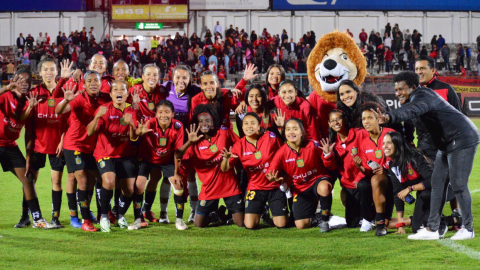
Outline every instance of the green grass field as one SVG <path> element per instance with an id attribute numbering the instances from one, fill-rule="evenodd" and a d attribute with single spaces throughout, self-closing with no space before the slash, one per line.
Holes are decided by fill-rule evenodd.
<path id="1" fill-rule="evenodd" d="M 69 226 L 69 216 L 66 197 L 64 194 L 61 216 L 61 221 L 66 227 L 59 230 L 45 230 L 28 228 L 18 229 L 13 228 L 20 216 L 22 195 L 20 182 L 10 174 L 0 172 L 0 269 L 141 269 L 165 268 L 172 269 L 371 269 L 480 269 L 480 235 L 476 239 L 455 243 L 449 240 L 431 241 L 412 241 L 407 239 L 407 235 L 396 235 L 392 229 L 386 237 L 374 237 L 374 232 L 360 233 L 358 229 L 344 229 L 322 234 L 315 228 L 301 231 L 294 228 L 281 230 L 274 228 L 267 228 L 251 231 L 233 226 L 198 229 L 191 225 L 188 231 L 177 231 L 174 224 L 165 225 L 155 224 L 145 229 L 137 231 L 122 230 L 114 227 L 111 233 L 87 233 Z M 473 193 L 473 210 L 476 233 L 480 234 L 480 156 L 478 153 L 470 180 L 470 189 Z M 51 203 L 51 188 L 49 170 L 44 168 L 40 174 L 37 188 L 44 217 L 50 219 Z M 337 189 L 334 195 L 333 213 L 340 216 L 344 214 Z M 174 221 L 173 198 L 169 206 L 169 220 Z M 158 195 L 153 211 L 159 213 L 159 200 Z M 133 213 L 130 209 L 126 219 L 133 223 Z M 414 207 L 406 207 L 406 216 L 411 215 Z M 480 128 L 480 119 L 474 119 L 475 124 Z M 186 218 L 190 210 L 187 202 L 186 207 Z M 448 232 L 447 237 L 453 236 L 453 232 Z M 407 234 L 412 232 L 408 229 Z"/>

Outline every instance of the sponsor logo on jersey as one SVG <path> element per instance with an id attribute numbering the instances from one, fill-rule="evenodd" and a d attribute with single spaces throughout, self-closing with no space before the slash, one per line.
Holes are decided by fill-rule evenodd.
<path id="1" fill-rule="evenodd" d="M 293 157 L 292 159 L 288 159 L 285 161 L 286 163 L 295 161 L 295 160 Z"/>
<path id="2" fill-rule="evenodd" d="M 366 150 L 365 153 L 370 153 L 375 151 L 372 149 L 368 149 L 370 150 Z"/>
<path id="3" fill-rule="evenodd" d="M 246 156 L 251 155 L 254 153 L 252 152 L 244 152 L 243 155 Z"/>
<path id="4" fill-rule="evenodd" d="M 199 147 L 199 150 L 203 150 L 208 148 L 208 146 L 203 146 Z"/>

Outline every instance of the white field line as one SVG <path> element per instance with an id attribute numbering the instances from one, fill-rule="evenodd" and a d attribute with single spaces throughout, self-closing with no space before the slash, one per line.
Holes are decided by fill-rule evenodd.
<path id="1" fill-rule="evenodd" d="M 468 247 L 461 245 L 456 242 L 449 239 L 444 239 L 437 241 L 441 244 L 455 251 L 456 252 L 461 253 L 473 259 L 480 261 L 480 252 Z"/>
<path id="2" fill-rule="evenodd" d="M 472 191 L 471 190 L 471 194 L 477 193 L 480 192 L 480 189 L 476 189 Z"/>

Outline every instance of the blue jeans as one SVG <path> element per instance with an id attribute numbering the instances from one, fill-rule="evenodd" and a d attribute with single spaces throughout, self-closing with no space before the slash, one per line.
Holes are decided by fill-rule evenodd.
<path id="1" fill-rule="evenodd" d="M 450 70 L 451 68 L 449 60 L 449 57 L 443 58 L 444 60 L 444 65 L 445 69 Z"/>
<path id="2" fill-rule="evenodd" d="M 390 72 L 392 61 L 390 60 L 386 60 L 386 71 L 387 73 Z"/>

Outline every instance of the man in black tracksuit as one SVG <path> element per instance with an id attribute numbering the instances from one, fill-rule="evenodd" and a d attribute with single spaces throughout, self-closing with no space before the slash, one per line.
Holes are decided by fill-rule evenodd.
<path id="1" fill-rule="evenodd" d="M 428 222 L 428 228 L 419 231 L 414 235 L 409 236 L 409 239 L 424 240 L 430 240 L 439 239 L 440 218 L 445 200 L 446 190 L 449 183 L 447 178 L 449 174 L 453 190 L 462 209 L 463 223 L 464 228 L 458 231 L 451 239 L 458 240 L 474 238 L 471 196 L 468 187 L 468 181 L 473 165 L 475 154 L 479 140 L 479 133 L 473 122 L 432 90 L 428 88 L 420 87 L 418 76 L 412 72 L 402 72 L 394 77 L 396 95 L 403 107 L 383 114 L 377 113 L 380 123 L 397 123 L 418 118 L 430 134 L 434 145 L 438 149 L 431 181 L 432 187 L 430 216 Z"/>

